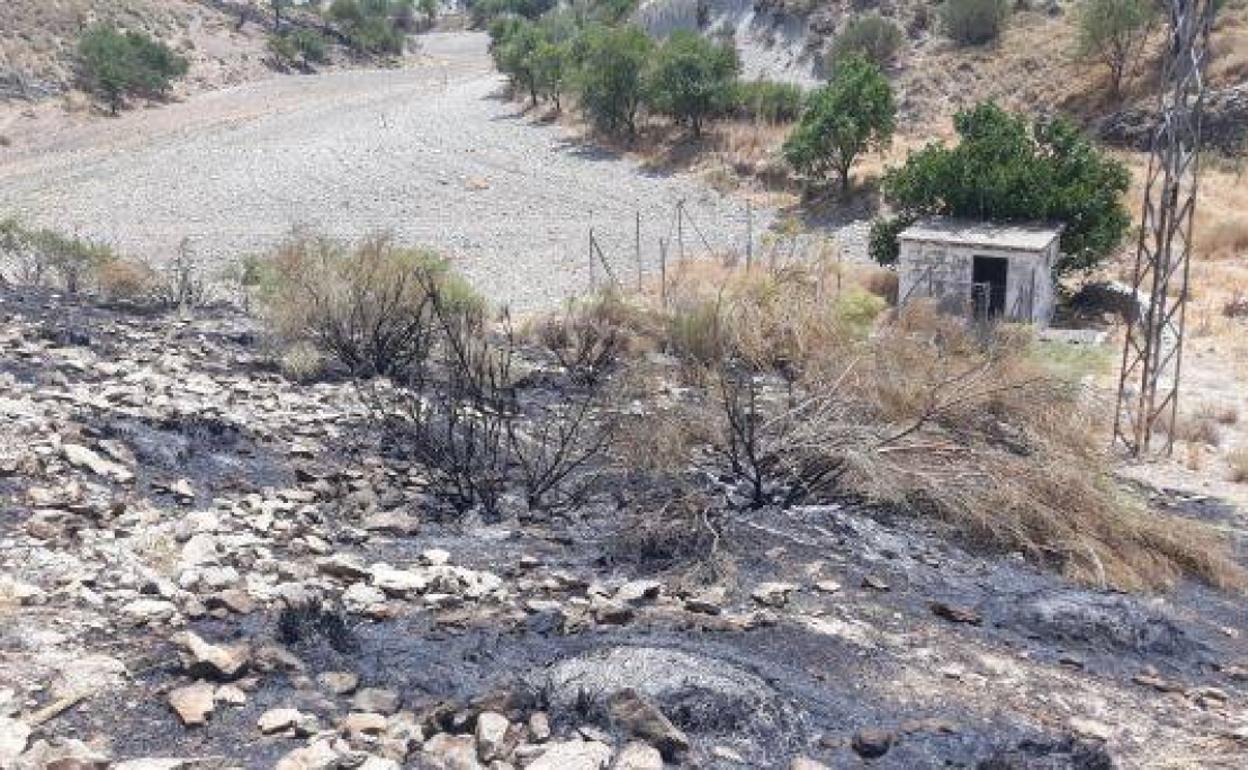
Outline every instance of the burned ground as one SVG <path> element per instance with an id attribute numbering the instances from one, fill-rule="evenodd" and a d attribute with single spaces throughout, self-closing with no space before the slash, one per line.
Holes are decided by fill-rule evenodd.
<path id="1" fill-rule="evenodd" d="M 0 485 L 5 499 L 0 531 L 0 738 L 16 720 L 34 725 L 23 746 L 72 739 L 116 760 L 157 757 L 199 758 L 224 767 L 269 767 L 299 748 L 324 742 L 346 763 L 386 757 L 405 766 L 440 767 L 435 740 L 422 745 L 399 727 L 415 723 L 423 738 L 469 732 L 486 710 L 505 714 L 519 730 L 534 712 L 547 713 L 554 735 L 524 738 L 532 757 L 554 745 L 602 742 L 618 750 L 629 738 L 609 703 L 627 688 L 658 708 L 691 745 L 668 762 L 672 766 L 784 768 L 801 755 L 832 766 L 1034 768 L 1236 766 L 1245 750 L 1248 638 L 1240 597 L 1185 582 L 1168 594 L 1134 595 L 1075 586 L 1015 556 L 975 554 L 937 525 L 855 503 L 741 510 L 723 520 L 720 546 L 733 565 L 718 583 L 697 582 L 662 559 L 621 560 L 611 555 L 628 523 L 606 496 L 567 517 L 440 518 L 417 469 L 381 450 L 355 389 L 342 383 L 294 384 L 267 370 L 252 322 L 227 310 L 184 318 L 123 315 L 39 292 L 3 297 Z M 203 725 L 183 726 L 169 703 L 176 689 L 189 685 L 186 630 L 222 650 L 245 644 L 241 670 L 217 677 L 211 715 Z M 1235 518 L 1209 502 L 1162 495 L 1158 500 L 1181 513 L 1233 525 Z M 317 723 L 262 735 L 257 720 L 288 707 Z M 352 733 L 346 715 L 378 711 L 384 716 L 383 732 Z M 354 688 L 330 687 L 329 671 L 357 676 Z M 88 447 L 91 458 L 66 451 L 68 445 Z"/>

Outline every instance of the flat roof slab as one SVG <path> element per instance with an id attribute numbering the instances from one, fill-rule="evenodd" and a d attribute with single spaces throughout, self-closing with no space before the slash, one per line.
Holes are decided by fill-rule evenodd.
<path id="1" fill-rule="evenodd" d="M 961 246 L 979 246 L 1028 251 L 1044 251 L 1062 233 L 1062 226 L 1039 223 L 1035 224 L 1015 223 L 1000 224 L 980 221 L 945 218 L 927 218 L 916 223 L 899 234 L 898 239 L 940 243 Z"/>

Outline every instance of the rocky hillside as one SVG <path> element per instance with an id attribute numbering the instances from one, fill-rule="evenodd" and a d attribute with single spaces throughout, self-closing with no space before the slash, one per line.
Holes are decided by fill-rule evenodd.
<path id="1" fill-rule="evenodd" d="M 853 16 L 875 12 L 896 23 L 906 39 L 889 71 L 898 89 L 903 121 L 909 133 L 926 136 L 946 129 L 946 121 L 954 112 L 984 99 L 994 99 L 1016 110 L 1069 112 L 1097 126 L 1124 107 L 1107 98 L 1104 69 L 1076 60 L 1076 3 L 1066 0 L 1019 3 L 1001 40 L 992 46 L 963 48 L 955 45 L 940 31 L 935 5 L 914 0 L 802 2 L 735 0 L 651 0 L 642 4 L 635 18 L 656 35 L 678 28 L 700 28 L 711 35 L 729 35 L 737 46 L 746 76 L 780 79 L 811 85 L 822 80 L 828 47 Z M 1215 29 L 1213 59 L 1209 67 L 1209 84 L 1215 90 L 1232 89 L 1248 81 L 1248 2 L 1225 2 Z M 1139 75 L 1127 84 L 1125 99 L 1128 115 L 1152 105 L 1161 37 L 1157 37 L 1139 68 Z M 1232 93 L 1214 101 L 1215 114 L 1233 138 L 1235 126 L 1248 121 L 1242 100 Z M 1116 125 L 1133 122 L 1129 117 Z"/>
<path id="2" fill-rule="evenodd" d="M 96 22 L 112 22 L 123 27 L 142 30 L 168 43 L 192 62 L 191 74 L 181 88 L 197 90 L 241 82 L 268 71 L 261 61 L 265 55 L 265 38 L 262 30 L 254 24 L 237 29 L 237 18 L 196 0 L 6 0 L 0 4 L 0 99 L 37 99 L 68 90 L 74 79 L 73 56 L 78 36 L 87 27 Z"/>

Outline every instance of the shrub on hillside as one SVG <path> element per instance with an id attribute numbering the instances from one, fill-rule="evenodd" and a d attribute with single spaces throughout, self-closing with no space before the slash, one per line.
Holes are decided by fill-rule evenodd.
<path id="1" fill-rule="evenodd" d="M 693 32 L 676 31 L 661 45 L 647 79 L 647 100 L 656 113 L 668 115 L 679 123 L 689 126 L 695 136 L 700 135 L 703 122 L 708 116 L 723 112 L 730 106 L 735 82 L 740 65 L 732 46 L 716 44 Z"/>
<path id="2" fill-rule="evenodd" d="M 105 101 L 114 115 L 123 105 L 128 96 L 165 97 L 174 80 L 186 74 L 189 66 L 187 61 L 173 52 L 169 47 L 142 33 L 133 31 L 123 32 L 111 25 L 101 24 L 88 29 L 78 41 L 78 75 L 80 84 L 88 91 Z"/>
<path id="3" fill-rule="evenodd" d="M 801 88 L 796 84 L 764 80 L 739 81 L 734 85 L 732 98 L 734 110 L 737 114 L 754 120 L 775 124 L 792 122 L 800 116 L 804 96 Z"/>
<path id="4" fill-rule="evenodd" d="M 1030 122 L 1023 116 L 1009 113 L 990 102 L 957 114 L 954 124 L 961 141 L 954 148 L 933 143 L 909 156 L 904 166 L 887 171 L 882 186 L 885 199 L 902 218 L 941 215 L 991 221 L 1049 221 L 1065 225 L 1061 238 L 1062 256 L 1054 267 L 1055 275 L 1092 270 L 1119 247 L 1132 221 L 1122 199 L 1130 183 L 1130 174 L 1123 163 L 1094 146 L 1072 123 L 1060 118 Z M 875 251 L 877 259 L 894 252 L 892 248 Z"/>
<path id="5" fill-rule="evenodd" d="M 1079 27 L 1078 50 L 1082 57 L 1100 62 L 1109 69 L 1112 94 L 1119 94 L 1124 79 L 1139 60 L 1146 42 L 1158 17 L 1158 6 L 1149 0 L 1082 0 L 1078 17 Z"/>
<path id="6" fill-rule="evenodd" d="M 783 156 L 795 169 L 813 181 L 820 182 L 834 176 L 839 179 L 841 191 L 849 190 L 851 168 L 861 154 L 872 147 L 879 148 L 889 145 L 895 127 L 896 109 L 891 86 L 875 64 L 855 55 L 845 60 L 837 69 L 831 82 L 810 94 L 800 121 L 783 144 Z"/>
<path id="7" fill-rule="evenodd" d="M 960 45 L 982 45 L 996 40 L 1003 30 L 1010 14 L 1010 0 L 945 0 L 940 9 L 940 16 L 942 31 Z"/>
<path id="8" fill-rule="evenodd" d="M 411 18 L 414 0 L 334 0 L 328 10 L 328 17 L 337 25 L 351 48 L 360 55 L 399 55 L 403 53 L 406 41 L 405 20 Z"/>
<path id="9" fill-rule="evenodd" d="M 14 219 L 0 220 L 0 265 L 12 265 L 15 282 L 34 286 L 53 285 L 73 294 L 96 286 L 98 273 L 117 259 L 117 255 L 107 245 L 45 228 L 28 228 Z"/>
<path id="10" fill-rule="evenodd" d="M 451 273 L 447 263 L 429 252 L 399 247 L 387 236 L 373 236 L 352 247 L 325 237 L 296 234 L 253 267 L 257 297 L 265 315 L 278 337 L 285 345 L 310 344 L 354 374 L 362 377 L 402 375 L 428 355 L 432 322 L 429 287 L 438 286 L 448 307 L 459 313 L 480 307 L 480 301 L 467 285 Z"/>
<path id="11" fill-rule="evenodd" d="M 313 65 L 326 63 L 329 59 L 328 44 L 323 34 L 315 30 L 300 28 L 282 33 L 276 33 L 270 36 L 268 43 L 269 50 L 279 64 L 284 67 L 298 67 L 309 70 Z"/>
<path id="12" fill-rule="evenodd" d="M 834 40 L 829 51 L 829 57 L 833 66 L 853 55 L 861 55 L 882 67 L 892 62 L 903 43 L 902 33 L 897 24 L 877 14 L 852 17 L 845 28 Z"/>

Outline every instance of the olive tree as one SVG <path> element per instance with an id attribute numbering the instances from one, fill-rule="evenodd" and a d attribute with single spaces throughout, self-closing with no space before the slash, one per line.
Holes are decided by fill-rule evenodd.
<path id="1" fill-rule="evenodd" d="M 1079 29 L 1078 50 L 1082 57 L 1102 63 L 1109 69 L 1111 92 L 1116 96 L 1120 94 L 1123 81 L 1137 62 L 1158 16 L 1156 4 L 1151 0 L 1082 0 L 1078 16 Z"/>
<path id="2" fill-rule="evenodd" d="M 872 148 L 882 148 L 889 145 L 896 126 L 896 106 L 891 86 L 878 67 L 860 56 L 849 56 L 838 67 L 831 82 L 810 94 L 799 122 L 785 141 L 782 150 L 784 157 L 798 172 L 815 181 L 822 181 L 834 176 L 839 179 L 841 192 L 849 191 L 851 167 L 863 153 Z"/>
<path id="3" fill-rule="evenodd" d="M 740 65 L 734 49 L 727 45 L 716 44 L 693 32 L 681 30 L 672 34 L 659 49 L 648 80 L 649 101 L 655 112 L 670 116 L 678 122 L 689 126 L 695 136 L 700 136 L 704 119 L 710 115 L 726 110 L 731 104 L 734 94 L 733 88 Z"/>

